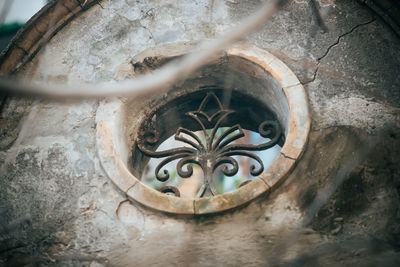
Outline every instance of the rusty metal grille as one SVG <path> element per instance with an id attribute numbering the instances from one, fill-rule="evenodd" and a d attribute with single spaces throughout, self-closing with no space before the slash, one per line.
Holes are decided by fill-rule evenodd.
<path id="1" fill-rule="evenodd" d="M 270 140 L 260 144 L 248 144 L 236 142 L 245 136 L 242 126 L 238 123 L 228 127 L 217 137 L 216 133 L 226 119 L 237 111 L 225 108 L 216 94 L 212 92 L 207 92 L 196 111 L 187 111 L 184 115 L 191 118 L 200 128 L 205 140 L 201 140 L 193 131 L 183 127 L 178 127 L 173 138 L 188 145 L 156 152 L 154 148 L 159 143 L 160 137 L 159 133 L 153 129 L 147 129 L 141 132 L 137 140 L 137 146 L 142 153 L 151 158 L 159 158 L 163 159 L 155 169 L 155 175 L 157 179 L 162 182 L 167 181 L 170 177 L 168 170 L 162 168 L 167 164 L 178 159 L 176 166 L 176 170 L 180 177 L 185 178 L 190 178 L 193 174 L 193 169 L 192 164 L 200 166 L 204 176 L 202 186 L 195 197 L 202 197 L 206 195 L 216 195 L 217 193 L 213 182 L 216 170 L 220 167 L 223 174 L 230 177 L 236 175 L 239 169 L 239 165 L 237 161 L 233 156 L 243 156 L 253 159 L 257 164 L 250 165 L 250 174 L 253 176 L 259 176 L 264 170 L 264 165 L 260 157 L 253 152 L 265 150 L 277 145 L 282 135 L 282 130 L 277 120 L 267 120 L 262 122 L 258 127 L 258 133 L 263 137 Z M 166 186 L 160 189 L 161 192 L 180 196 L 178 188 L 171 186 Z M 239 185 L 242 186 L 251 180 L 248 180 Z M 218 108 L 209 108 L 212 104 Z"/>

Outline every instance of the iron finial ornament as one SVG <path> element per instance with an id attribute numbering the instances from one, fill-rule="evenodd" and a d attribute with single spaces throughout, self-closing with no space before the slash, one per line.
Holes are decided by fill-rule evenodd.
<path id="1" fill-rule="evenodd" d="M 218 167 L 223 166 L 221 170 L 226 176 L 234 176 L 239 171 L 239 165 L 237 161 L 233 156 L 243 156 L 251 158 L 257 162 L 257 166 L 253 164 L 250 167 L 250 175 L 257 176 L 263 172 L 264 166 L 262 160 L 254 152 L 268 149 L 276 145 L 281 137 L 282 131 L 278 121 L 269 120 L 262 122 L 258 128 L 258 132 L 261 136 L 270 140 L 261 144 L 248 144 L 236 143 L 235 141 L 245 136 L 243 129 L 238 123 L 223 131 L 221 135 L 217 136 L 217 132 L 226 118 L 236 111 L 224 108 L 221 102 L 214 92 L 208 92 L 197 110 L 186 112 L 185 115 L 195 120 L 198 124 L 206 140 L 202 140 L 192 131 L 182 127 L 178 128 L 174 136 L 175 140 L 180 141 L 189 145 L 161 151 L 154 151 L 148 148 L 157 144 L 160 138 L 158 132 L 152 129 L 144 131 L 139 137 L 137 141 L 137 145 L 140 151 L 145 155 L 152 158 L 166 158 L 158 164 L 155 170 L 155 176 L 159 181 L 164 182 L 169 179 L 169 172 L 165 168 L 161 174 L 160 172 L 165 165 L 175 160 L 179 160 L 176 166 L 177 174 L 183 178 L 190 178 L 193 174 L 193 168 L 190 164 L 196 164 L 202 168 L 204 176 L 203 184 L 195 197 L 203 197 L 208 190 L 213 196 L 217 194 L 213 181 L 214 177 L 214 173 Z M 163 189 L 162 192 L 174 193 L 176 197 L 180 195 L 179 191 L 175 186 L 174 190 L 170 185 L 167 190 Z M 207 107 L 213 100 L 218 109 L 213 108 L 211 115 Z"/>

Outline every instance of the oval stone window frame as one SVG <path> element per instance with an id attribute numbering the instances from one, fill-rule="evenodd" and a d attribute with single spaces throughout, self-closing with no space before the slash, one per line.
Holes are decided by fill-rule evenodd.
<path id="1" fill-rule="evenodd" d="M 235 56 L 253 63 L 260 67 L 271 75 L 280 85 L 289 107 L 289 117 L 286 132 L 286 140 L 279 154 L 265 171 L 251 182 L 231 192 L 209 197 L 190 199 L 181 198 L 159 192 L 141 183 L 139 179 L 133 175 L 128 166 L 128 159 L 131 152 L 127 143 L 126 128 L 126 108 L 124 104 L 127 99 L 108 99 L 101 101 L 96 115 L 97 127 L 96 143 L 99 159 L 104 170 L 117 188 L 125 194 L 131 201 L 135 201 L 155 210 L 178 214 L 206 214 L 224 211 L 240 206 L 275 188 L 284 180 L 304 151 L 310 128 L 310 121 L 307 97 L 304 89 L 297 77 L 283 62 L 265 50 L 250 44 L 238 44 L 225 51 L 227 56 Z M 138 109 L 138 120 L 145 119 Z M 183 55 L 184 51 L 180 51 L 176 56 Z M 168 53 L 169 49 L 163 49 L 164 53 Z M 163 56 L 171 56 L 170 53 Z"/>

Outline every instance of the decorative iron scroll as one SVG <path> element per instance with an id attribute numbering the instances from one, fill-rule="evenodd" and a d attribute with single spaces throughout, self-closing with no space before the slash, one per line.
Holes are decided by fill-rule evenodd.
<path id="1" fill-rule="evenodd" d="M 212 181 L 214 176 L 213 174 L 216 169 L 223 165 L 222 172 L 227 176 L 233 176 L 239 171 L 239 164 L 232 156 L 245 156 L 255 160 L 258 166 L 251 165 L 249 173 L 253 176 L 258 176 L 263 172 L 264 166 L 262 160 L 252 151 L 260 151 L 268 149 L 276 145 L 281 137 L 282 131 L 278 122 L 269 120 L 262 122 L 259 126 L 258 132 L 262 137 L 271 139 L 268 142 L 256 145 L 254 144 L 242 144 L 233 142 L 245 136 L 242 127 L 238 124 L 233 125 L 223 132 L 220 136 L 216 136 L 218 130 L 224 120 L 236 111 L 229 109 L 225 109 L 217 96 L 213 93 L 207 93 L 207 94 L 196 111 L 190 111 L 184 114 L 195 120 L 200 126 L 205 138 L 205 142 L 200 139 L 195 133 L 185 128 L 179 127 L 174 136 L 175 140 L 183 142 L 189 145 L 162 151 L 153 151 L 145 147 L 156 145 L 159 140 L 159 135 L 157 131 L 153 130 L 147 130 L 137 139 L 137 145 L 141 152 L 149 157 L 156 158 L 166 158 L 155 168 L 155 176 L 159 181 L 164 182 L 169 179 L 169 172 L 165 168 L 161 174 L 161 169 L 170 162 L 180 159 L 176 165 L 176 169 L 179 176 L 183 178 L 188 178 L 192 176 L 193 172 L 193 167 L 189 164 L 195 164 L 200 166 L 203 171 L 204 177 L 204 182 L 199 191 L 196 197 L 202 197 L 209 188 L 212 195 L 216 195 L 217 193 Z M 207 105 L 213 99 L 220 109 L 209 116 L 205 109 Z M 181 195 L 176 187 L 169 186 L 163 187 L 160 191 L 166 193 L 171 193 L 177 196 Z M 245 181 L 242 185 L 249 182 Z"/>

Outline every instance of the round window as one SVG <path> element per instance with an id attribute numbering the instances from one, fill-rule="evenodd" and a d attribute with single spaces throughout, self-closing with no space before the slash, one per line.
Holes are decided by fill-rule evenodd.
<path id="1" fill-rule="evenodd" d="M 201 214 L 218 212 L 239 206 L 270 190 L 281 182 L 294 165 L 295 161 L 300 157 L 307 139 L 310 123 L 305 92 L 297 78 L 289 68 L 269 53 L 252 45 L 241 44 L 227 50 L 223 56 L 198 70 L 188 78 L 174 85 L 167 93 L 150 95 L 132 99 L 109 99 L 102 101 L 97 113 L 97 145 L 100 159 L 103 167 L 114 184 L 132 200 L 161 211 L 183 214 Z M 154 69 L 159 66 L 155 62 L 165 62 L 172 58 L 183 55 L 187 45 L 176 44 L 172 46 L 153 48 L 136 56 L 134 65 L 136 74 L 149 67 L 149 61 Z"/>
<path id="2" fill-rule="evenodd" d="M 255 179 L 271 164 L 274 158 L 278 155 L 284 141 L 284 136 L 280 124 L 273 112 L 256 99 L 231 89 L 223 89 L 210 86 L 197 89 L 195 93 L 191 93 L 175 98 L 164 105 L 156 108 L 142 124 L 139 130 L 139 135 L 134 147 L 132 160 L 133 168 L 137 169 L 143 183 L 157 190 L 180 197 L 197 198 L 231 192 Z M 148 161 L 143 169 L 142 160 Z M 225 99 L 224 104 L 219 99 Z"/>

